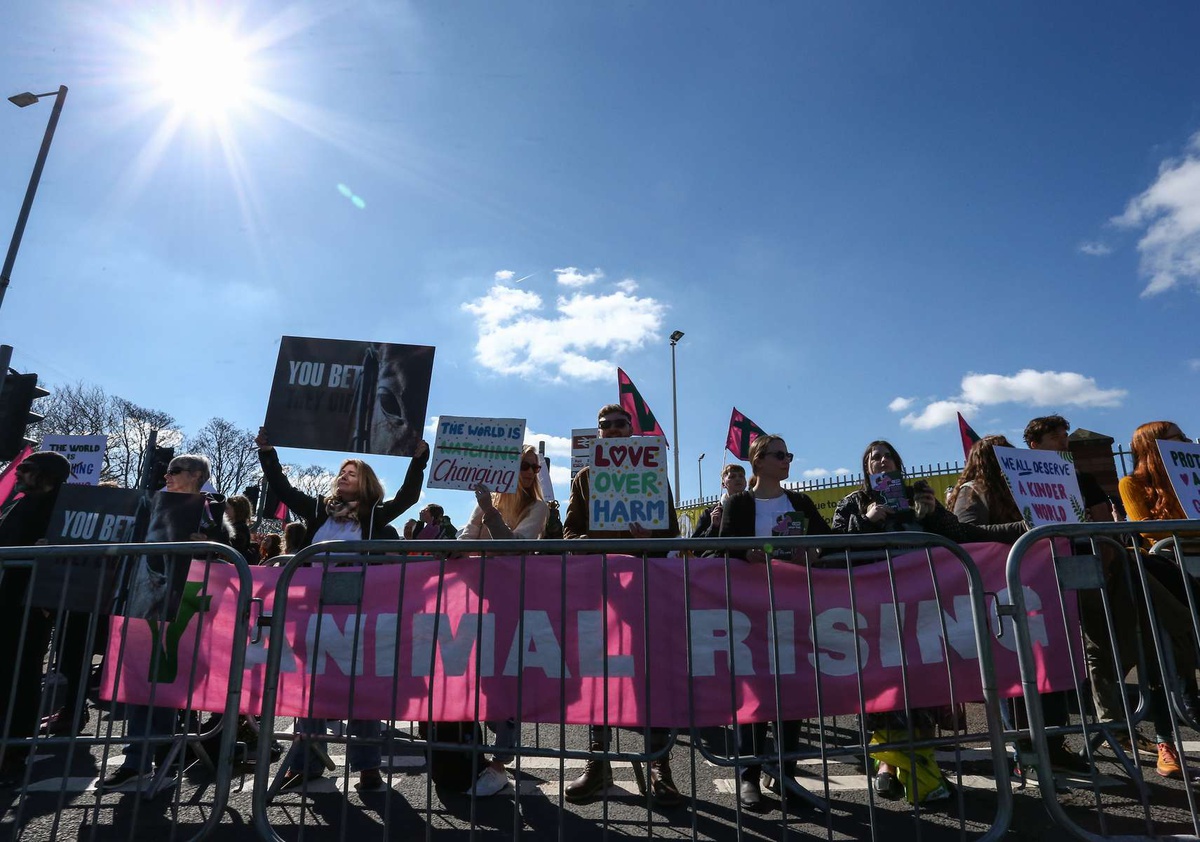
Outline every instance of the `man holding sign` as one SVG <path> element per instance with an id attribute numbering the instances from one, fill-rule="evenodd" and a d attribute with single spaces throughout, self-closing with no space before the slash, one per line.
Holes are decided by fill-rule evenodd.
<path id="1" fill-rule="evenodd" d="M 570 499 L 563 529 L 565 538 L 622 538 L 679 537 L 679 527 L 670 490 L 664 475 L 660 484 L 666 491 L 666 526 L 655 529 L 648 528 L 635 518 L 625 518 L 626 526 L 619 528 L 593 528 L 594 515 L 591 476 L 593 468 L 604 470 L 618 466 L 607 464 L 583 466 L 572 481 Z M 637 447 L 639 441 L 663 441 L 652 437 L 632 437 L 631 416 L 619 405 L 611 404 L 601 408 L 598 414 L 597 439 L 592 448 L 593 460 L 599 452 L 604 463 L 613 463 L 612 453 L 601 440 L 624 439 L 627 443 L 626 459 L 630 459 L 628 448 Z M 565 787 L 565 798 L 572 803 L 587 802 L 600 795 L 613 784 L 609 761 L 599 755 L 588 759 L 584 773 Z M 661 806 L 675 806 L 681 804 L 683 800 L 673 781 L 667 751 L 661 759 L 650 762 L 648 784 L 652 798 Z M 593 726 L 589 729 L 591 751 L 606 752 L 611 735 L 609 727 Z M 656 751 L 668 745 L 669 729 L 651 729 L 649 750 Z M 646 450 L 640 450 L 638 460 L 640 465 L 646 466 Z M 601 514 L 616 512 L 617 505 L 601 507 Z M 666 448 L 655 446 L 659 454 Z M 625 511 L 629 512 L 632 507 L 626 504 Z M 653 461 L 663 460 L 656 454 Z"/>

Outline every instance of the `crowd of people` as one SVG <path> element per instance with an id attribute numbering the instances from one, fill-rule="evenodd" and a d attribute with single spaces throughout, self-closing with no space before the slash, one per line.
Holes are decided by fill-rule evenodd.
<path id="1" fill-rule="evenodd" d="M 874 534 L 909 531 L 926 532 L 958 542 L 1014 542 L 1028 530 L 997 463 L 994 448 L 1011 446 L 1004 436 L 985 436 L 972 447 L 961 476 L 943 501 L 921 480 L 903 483 L 900 498 L 885 494 L 870 481 L 873 476 L 904 474 L 904 461 L 889 441 L 871 441 L 861 455 L 862 484 L 840 501 L 829 523 L 806 494 L 787 486 L 793 457 L 782 435 L 760 434 L 749 449 L 750 476 L 738 462 L 722 467 L 720 499 L 701 514 L 690 538 L 770 537 L 785 534 Z M 309 545 L 327 542 L 402 538 L 392 523 L 420 499 L 429 447 L 420 441 L 400 489 L 389 498 L 371 465 L 358 458 L 345 459 L 325 494 L 311 495 L 292 487 L 264 430 L 256 439 L 264 478 L 273 493 L 297 518 L 279 535 L 252 536 L 252 503 L 244 496 L 210 499 L 225 512 L 192 538 L 228 543 L 253 563 L 276 564 Z M 1200 703 L 1196 688 L 1196 642 L 1190 605 L 1200 604 L 1190 582 L 1168 556 L 1133 555 L 1108 546 L 1099 551 L 1116 622 L 1152 634 L 1147 604 L 1172 643 L 1173 667 L 1182 684 L 1174 688 L 1149 657 L 1150 704 L 1157 772 L 1165 777 L 1181 777 L 1180 738 L 1168 705 L 1174 693 L 1188 716 Z M 673 502 L 668 502 L 669 522 L 654 531 L 636 522 L 620 530 L 592 531 L 587 517 L 591 469 L 584 467 L 573 477 L 566 514 L 559 525 L 556 505 L 543 499 L 538 452 L 525 446 L 515 491 L 498 494 L 481 484 L 474 489 L 476 505 L 462 530 L 455 529 L 439 505 L 429 504 L 403 526 L 403 538 L 525 540 L 562 536 L 568 539 L 681 537 Z M 1181 520 L 1185 515 L 1173 493 L 1156 442 L 1162 440 L 1189 441 L 1173 422 L 1150 422 L 1133 434 L 1134 470 L 1120 481 L 1120 506 L 1087 473 L 1077 473 L 1088 520 Z M 24 641 L 13 692 L 0 694 L 0 723 L 11 722 L 6 737 L 27 738 L 39 728 L 37 699 L 53 620 L 44 613 L 24 610 L 28 576 L 6 568 L 0 583 L 2 640 Z M 1125 721 L 1129 710 L 1123 691 L 1125 676 L 1140 660 L 1128 634 L 1112 639 L 1098 592 L 1082 592 L 1079 603 L 1092 705 L 1101 720 Z M 0 510 L 0 546 L 30 546 L 44 537 L 56 494 L 71 472 L 63 456 L 47 452 L 30 455 L 17 470 L 19 494 Z M 877 796 L 923 802 L 947 797 L 949 785 L 928 751 L 895 752 L 874 751 L 873 786 Z M 282 790 L 301 789 L 324 772 L 320 748 L 328 723 L 324 719 L 300 718 L 296 723 L 297 748 L 289 753 Z M 919 709 L 867 715 L 863 724 L 875 745 L 930 735 L 946 720 L 947 710 Z M 383 788 L 378 720 L 350 720 L 348 762 L 361 792 Z M 609 727 L 590 727 L 591 754 L 581 775 L 565 786 L 566 800 L 581 804 L 601 796 L 612 783 Z M 494 734 L 495 753 L 485 760 L 469 791 L 478 796 L 491 796 L 509 785 L 506 769 L 518 740 L 519 723 L 510 720 L 484 723 Z M 744 725 L 735 734 L 739 758 L 754 758 L 795 752 L 801 743 L 799 722 Z M 646 733 L 648 795 L 662 807 L 684 802 L 672 776 L 670 731 L 654 728 Z M 150 773 L 163 759 L 135 739 L 126 749 L 122 763 L 98 785 L 115 790 Z M 186 453 L 172 459 L 165 476 L 166 490 L 200 493 L 209 475 L 205 457 Z M 125 709 L 129 734 L 168 734 L 182 726 L 177 710 L 128 704 Z M 1034 418 L 1025 429 L 1024 444 L 1031 449 L 1067 451 L 1069 423 L 1059 415 Z M 738 800 L 746 809 L 764 810 L 763 766 L 752 760 L 736 767 Z M 631 417 L 621 406 L 612 403 L 598 410 L 597 436 L 603 439 L 632 435 Z M 753 547 L 728 554 L 750 564 L 816 561 L 815 552 L 800 558 Z M 1057 737 L 1049 742 L 1054 768 L 1086 772 L 1087 761 Z M 1068 724 L 1069 694 L 1055 693 L 1041 699 L 1047 726 Z M 26 763 L 20 745 L 9 745 L 3 757 L 4 778 L 10 783 Z M 1024 705 L 1018 701 L 1004 709 L 1008 727 L 1026 728 Z M 1017 741 L 1017 770 L 1031 774 L 1030 743 Z M 797 771 L 793 761 L 773 770 L 785 786 Z M 1150 526 L 1140 535 L 1144 547 L 1167 533 Z M 1144 580 L 1130 571 L 1135 557 L 1150 575 Z M 80 727 L 72 711 L 67 711 L 65 730 Z"/>

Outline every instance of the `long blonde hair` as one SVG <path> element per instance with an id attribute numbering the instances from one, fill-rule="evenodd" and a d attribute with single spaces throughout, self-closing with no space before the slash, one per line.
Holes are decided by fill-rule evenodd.
<path id="1" fill-rule="evenodd" d="M 527 492 L 520 481 L 520 465 L 518 465 L 517 491 L 508 493 L 493 492 L 492 501 L 507 526 L 511 529 L 515 529 L 528 509 L 536 502 L 544 499 L 539 476 L 535 476 L 531 493 Z M 519 462 L 524 462 L 526 456 L 531 454 L 537 458 L 539 453 L 536 448 L 531 445 L 525 445 L 522 450 Z M 537 464 L 541 464 L 540 457 Z"/>

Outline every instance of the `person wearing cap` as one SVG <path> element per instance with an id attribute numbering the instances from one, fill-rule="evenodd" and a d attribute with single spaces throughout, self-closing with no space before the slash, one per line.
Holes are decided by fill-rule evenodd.
<path id="1" fill-rule="evenodd" d="M 19 739 L 32 736 L 37 728 L 43 661 L 49 643 L 52 623 L 45 611 L 28 605 L 28 592 L 31 581 L 30 570 L 3 562 L 0 578 L 0 646 L 6 652 L 16 654 L 12 679 L 15 686 L 0 693 L 0 737 Z M 61 454 L 47 451 L 32 453 L 17 466 L 13 495 L 0 508 L 0 547 L 31 546 L 44 538 L 53 512 L 60 488 L 71 476 L 70 462 Z M 28 752 L 25 746 L 11 744 L 4 753 L 0 769 L 0 786 L 10 786 L 21 781 Z M 6 734 L 1 731 L 11 712 L 11 728 Z"/>

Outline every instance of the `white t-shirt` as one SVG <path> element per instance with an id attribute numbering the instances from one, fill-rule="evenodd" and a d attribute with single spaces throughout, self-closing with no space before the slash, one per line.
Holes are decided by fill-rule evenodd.
<path id="1" fill-rule="evenodd" d="M 319 528 L 313 537 L 311 543 L 315 544 L 324 541 L 333 541 L 337 540 L 354 541 L 362 540 L 362 529 L 359 523 L 349 520 L 338 521 L 333 518 L 328 518 Z"/>
<path id="2" fill-rule="evenodd" d="M 794 511 L 794 507 L 786 494 L 781 494 L 777 497 L 767 499 L 755 498 L 755 536 L 762 537 L 768 537 L 772 535 L 772 531 L 781 516 L 789 512 Z"/>

